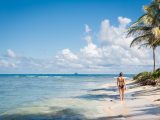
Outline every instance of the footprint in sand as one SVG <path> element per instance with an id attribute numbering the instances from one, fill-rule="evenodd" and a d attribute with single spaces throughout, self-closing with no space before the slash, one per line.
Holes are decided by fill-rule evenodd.
<path id="1" fill-rule="evenodd" d="M 128 108 L 124 108 L 124 115 L 127 115 L 129 111 Z"/>
<path id="2" fill-rule="evenodd" d="M 110 116 L 113 116 L 114 114 L 114 113 L 111 109 L 111 107 L 109 107 L 104 109 L 103 108 L 104 113 L 107 113 L 109 117 Z"/>

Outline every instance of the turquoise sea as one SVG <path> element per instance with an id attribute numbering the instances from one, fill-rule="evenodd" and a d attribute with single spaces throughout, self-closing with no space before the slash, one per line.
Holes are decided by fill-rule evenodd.
<path id="1" fill-rule="evenodd" d="M 25 108 L 29 106 L 37 106 L 44 102 L 45 101 L 52 99 L 57 108 L 62 107 L 60 101 L 61 100 L 70 99 L 75 98 L 79 100 L 82 98 L 78 97 L 83 93 L 88 93 L 86 92 L 94 89 L 97 88 L 102 85 L 108 83 L 116 82 L 116 79 L 117 75 L 115 74 L 0 74 L 0 119 L 3 119 L 1 118 L 5 113 L 5 115 L 13 113 L 20 109 Z M 133 74 L 127 74 L 124 76 L 128 79 L 133 78 Z M 50 105 L 49 102 L 48 104 L 44 104 L 46 105 Z"/>

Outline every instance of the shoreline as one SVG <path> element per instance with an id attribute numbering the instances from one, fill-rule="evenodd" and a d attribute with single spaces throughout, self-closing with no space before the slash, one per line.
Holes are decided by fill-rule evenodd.
<path id="1" fill-rule="evenodd" d="M 124 119 L 135 120 L 144 120 L 142 119 L 148 120 L 152 119 L 157 120 L 160 118 L 160 96 L 159 98 L 160 92 L 160 87 L 144 86 L 139 86 L 132 81 L 131 80 L 127 80 L 127 89 L 125 93 L 125 101 L 123 102 L 122 103 L 119 99 L 119 95 L 116 83 L 110 83 L 104 84 L 100 86 L 97 88 L 87 91 L 81 93 L 72 98 L 56 98 L 58 99 L 53 98 L 45 100 L 46 101 L 36 102 L 29 106 L 27 106 L 23 108 L 17 108 L 19 109 L 9 111 L 0 115 L 2 119 L 2 120 L 8 118 L 15 118 L 18 120 L 23 118 L 30 119 L 39 120 L 43 119 L 48 120 L 66 120 L 64 119 L 79 120 L 114 120 Z"/>

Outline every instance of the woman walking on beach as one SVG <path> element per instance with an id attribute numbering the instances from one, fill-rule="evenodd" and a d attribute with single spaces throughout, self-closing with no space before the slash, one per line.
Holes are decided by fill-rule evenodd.
<path id="1" fill-rule="evenodd" d="M 119 91 L 120 96 L 120 100 L 123 101 L 124 99 L 124 93 L 126 89 L 125 78 L 124 79 L 123 74 L 124 73 L 120 72 L 119 77 L 117 79 L 117 84 Z"/>

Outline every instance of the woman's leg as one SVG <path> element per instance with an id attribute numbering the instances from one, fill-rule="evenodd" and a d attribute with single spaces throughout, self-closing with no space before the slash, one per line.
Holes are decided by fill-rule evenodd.
<path id="1" fill-rule="evenodd" d="M 123 89 L 119 88 L 120 99 L 122 102 L 122 90 Z"/>
<path id="2" fill-rule="evenodd" d="M 125 89 L 123 88 L 121 89 L 122 95 L 122 100 L 124 100 L 124 93 Z"/>

